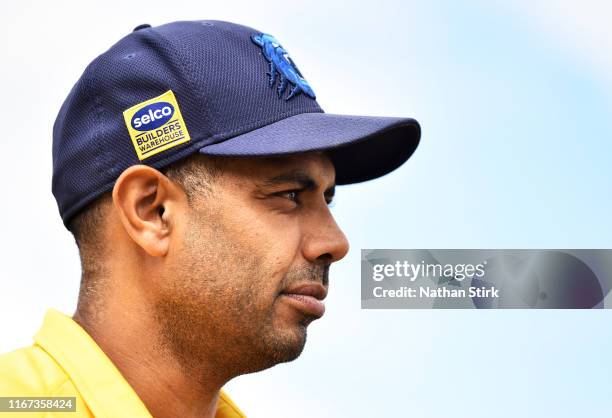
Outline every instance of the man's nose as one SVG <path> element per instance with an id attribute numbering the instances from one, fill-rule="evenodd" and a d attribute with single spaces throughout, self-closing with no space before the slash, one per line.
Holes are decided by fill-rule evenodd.
<path id="1" fill-rule="evenodd" d="M 314 263 L 323 261 L 329 264 L 341 260 L 348 252 L 349 248 L 349 244 L 346 237 L 335 221 L 328 208 L 325 208 L 325 214 L 317 216 L 315 221 L 312 222 L 305 233 L 303 244 L 303 252 L 306 259 Z"/>

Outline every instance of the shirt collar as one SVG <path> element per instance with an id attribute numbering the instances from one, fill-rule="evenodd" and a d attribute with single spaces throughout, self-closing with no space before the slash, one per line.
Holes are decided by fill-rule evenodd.
<path id="1" fill-rule="evenodd" d="M 96 418 L 114 418 L 124 416 L 132 418 L 153 418 L 139 397 L 112 362 L 84 329 L 70 317 L 54 309 L 48 309 L 40 329 L 34 336 L 35 342 L 45 350 L 67 373 L 87 405 Z M 245 416 L 225 393 L 221 390 L 217 408 L 216 418 L 244 418 Z"/>

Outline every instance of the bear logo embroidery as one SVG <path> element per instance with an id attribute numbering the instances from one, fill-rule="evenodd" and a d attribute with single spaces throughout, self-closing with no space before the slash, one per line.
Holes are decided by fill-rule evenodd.
<path id="1" fill-rule="evenodd" d="M 314 92 L 308 83 L 303 77 L 290 57 L 288 53 L 273 36 L 261 33 L 262 34 L 255 34 L 251 36 L 252 41 L 262 49 L 263 55 L 269 63 L 269 86 L 273 87 L 278 76 L 279 82 L 277 86 L 277 94 L 280 99 L 290 82 L 293 86 L 285 100 L 288 100 L 300 93 L 303 93 L 314 99 L 316 98 Z"/>

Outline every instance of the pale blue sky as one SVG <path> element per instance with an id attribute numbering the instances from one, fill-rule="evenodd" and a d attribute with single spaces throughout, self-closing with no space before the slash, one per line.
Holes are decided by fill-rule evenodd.
<path id="1" fill-rule="evenodd" d="M 334 212 L 350 240 L 351 252 L 332 270 L 326 317 L 311 325 L 306 349 L 298 361 L 231 381 L 227 390 L 250 417 L 418 417 L 437 418 L 598 417 L 610 415 L 612 404 L 610 353 L 612 349 L 609 311 L 368 311 L 360 309 L 360 248 L 612 248 L 611 138 L 612 88 L 612 33 L 608 24 L 612 9 L 600 2 L 538 1 L 392 1 L 360 2 L 318 1 L 303 4 L 275 1 L 261 3 L 235 2 L 152 1 L 145 3 L 107 2 L 94 4 L 22 2 L 7 6 L 1 18 L 4 94 L 0 109 L 19 134 L 4 130 L 3 154 L 9 157 L 2 168 L 8 177 L 0 213 L 5 221 L 0 266 L 0 352 L 28 343 L 48 305 L 70 313 L 75 305 L 79 274 L 76 249 L 60 221 L 50 189 L 51 125 L 61 102 L 88 62 L 139 23 L 161 24 L 172 20 L 214 18 L 242 23 L 272 34 L 288 49 L 327 112 L 416 117 L 423 127 L 422 143 L 407 165 L 382 179 L 339 189 Z"/>

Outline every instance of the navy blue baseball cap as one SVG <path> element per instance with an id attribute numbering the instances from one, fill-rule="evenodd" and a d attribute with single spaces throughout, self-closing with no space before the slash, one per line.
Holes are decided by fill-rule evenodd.
<path id="1" fill-rule="evenodd" d="M 73 216 L 101 195 L 111 190 L 120 174 L 131 165 L 144 164 L 160 169 L 195 153 L 222 156 L 272 156 L 326 150 L 336 168 L 336 184 L 340 185 L 366 181 L 383 175 L 399 167 L 413 154 L 420 140 L 420 125 L 412 118 L 337 115 L 325 113 L 317 103 L 314 91 L 286 50 L 273 36 L 248 27 L 228 22 L 207 20 L 174 22 L 155 27 L 140 25 L 93 61 L 85 70 L 62 105 L 53 128 L 53 167 L 52 190 L 67 229 Z"/>

